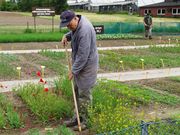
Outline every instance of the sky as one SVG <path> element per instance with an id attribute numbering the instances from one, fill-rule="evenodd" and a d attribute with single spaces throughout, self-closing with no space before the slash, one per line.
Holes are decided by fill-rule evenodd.
<path id="1" fill-rule="evenodd" d="M 159 3 L 165 1 L 163 0 L 138 0 L 138 6 L 142 6 L 150 4 Z"/>

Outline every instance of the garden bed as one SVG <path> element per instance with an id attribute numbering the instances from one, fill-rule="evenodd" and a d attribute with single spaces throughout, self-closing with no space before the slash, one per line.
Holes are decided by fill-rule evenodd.
<path id="1" fill-rule="evenodd" d="M 103 80 L 99 80 L 98 85 L 94 88 L 93 93 L 93 108 L 89 107 L 89 113 L 90 117 L 89 122 L 91 126 L 88 128 L 91 129 L 84 132 L 83 131 L 83 135 L 106 132 L 115 131 L 120 131 L 130 126 L 136 126 L 140 124 L 140 120 L 149 121 L 171 118 L 178 118 L 179 110 L 179 106 L 180 100 L 177 95 L 173 95 L 168 93 L 160 93 L 144 87 L 135 85 L 132 82 L 131 85 L 112 81 Z M 45 133 L 51 132 L 51 134 L 57 132 L 57 128 L 61 125 L 66 116 L 63 116 L 61 120 L 54 115 L 54 117 L 48 117 L 45 119 L 43 119 L 47 117 L 42 117 L 39 115 L 43 115 L 43 112 L 48 114 L 46 110 L 47 108 L 45 104 L 43 106 L 43 102 L 39 102 L 42 96 L 46 99 L 44 103 L 49 104 L 48 102 L 53 99 L 48 97 L 52 94 L 58 94 L 61 99 L 63 95 L 70 101 L 72 100 L 71 96 L 70 83 L 63 79 L 58 82 L 55 89 L 49 89 L 47 92 L 43 89 L 41 83 L 39 87 L 39 85 L 30 84 L 23 87 L 17 88 L 14 92 L 1 93 L 7 95 L 7 100 L 12 103 L 16 111 L 19 115 L 21 119 L 22 125 L 20 128 L 1 129 L 0 132 L 3 134 L 9 134 L 13 133 L 14 135 L 36 133 Z M 34 112 L 33 109 L 37 107 L 39 103 L 42 103 L 43 108 L 39 107 Z M 134 129 L 133 133 L 141 131 Z M 37 113 L 39 108 L 42 112 Z M 35 101 L 37 95 L 39 100 Z M 70 135 L 66 133 L 62 135 Z M 52 131 L 47 131 L 48 128 Z M 50 95 L 46 97 L 49 92 Z M 49 111 L 52 109 L 48 109 Z M 168 129 L 169 127 L 165 127 Z"/>
<path id="2" fill-rule="evenodd" d="M 117 50 L 99 51 L 100 60 L 99 63 L 100 64 L 99 73 L 110 72 L 118 72 L 138 70 L 147 69 L 152 69 L 169 68 L 178 67 L 180 64 L 180 59 L 179 55 L 180 51 L 180 45 L 175 47 L 151 47 L 147 49 Z M 17 67 L 21 67 L 21 74 L 20 79 L 26 80 L 29 79 L 36 79 L 36 72 L 41 71 L 41 65 L 45 66 L 45 70 L 44 75 L 46 77 L 52 77 L 64 74 L 67 70 L 67 61 L 64 52 L 55 52 L 43 50 L 39 53 L 25 54 L 0 54 L 1 63 L 0 76 L 0 81 L 19 79 L 19 75 L 18 72 Z"/>

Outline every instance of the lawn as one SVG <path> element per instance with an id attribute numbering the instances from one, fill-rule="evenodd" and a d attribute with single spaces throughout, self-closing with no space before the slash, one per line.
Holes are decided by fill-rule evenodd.
<path id="1" fill-rule="evenodd" d="M 80 14 L 86 17 L 92 22 L 143 22 L 143 17 L 141 17 L 137 15 L 120 14 L 99 14 L 95 13 L 81 12 L 76 12 L 76 14 Z M 152 21 L 157 22 L 180 22 L 180 20 L 177 18 L 167 18 L 157 17 L 152 19 L 154 20 Z M 30 13 L 20 13 L 23 15 L 28 16 L 32 16 L 32 14 Z M 57 15 L 56 14 L 55 19 L 59 20 L 59 15 Z M 51 19 L 51 17 L 42 17 L 45 18 Z"/>

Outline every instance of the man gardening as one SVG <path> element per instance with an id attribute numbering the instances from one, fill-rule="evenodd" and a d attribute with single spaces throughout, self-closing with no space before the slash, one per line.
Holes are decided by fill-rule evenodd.
<path id="1" fill-rule="evenodd" d="M 75 79 L 74 80 L 74 88 L 76 96 L 77 105 L 78 107 L 82 130 L 86 128 L 87 120 L 87 111 L 88 107 L 91 103 L 92 99 L 91 90 L 94 85 L 95 85 L 97 77 L 98 63 L 98 53 L 96 43 L 96 34 L 93 25 L 83 16 L 79 15 L 75 15 L 74 11 L 69 10 L 65 10 L 67 11 L 62 12 L 60 16 L 61 21 L 60 26 L 61 27 L 66 27 L 71 31 L 66 34 L 63 37 L 61 42 L 62 42 L 65 47 L 69 41 L 71 41 L 72 55 L 72 70 L 70 71 L 69 72 L 68 76 L 69 80 Z M 72 129 L 77 130 L 77 126 L 78 122 L 76 117 L 75 117 L 69 121 L 65 121 L 66 126 L 70 126 L 75 128 Z"/>
<path id="2" fill-rule="evenodd" d="M 150 13 L 149 14 L 148 12 L 144 18 L 143 22 L 144 22 L 145 32 L 145 36 L 146 38 L 149 37 L 147 38 L 152 39 L 152 24 L 153 26 L 152 20 L 152 16 L 151 18 Z"/>

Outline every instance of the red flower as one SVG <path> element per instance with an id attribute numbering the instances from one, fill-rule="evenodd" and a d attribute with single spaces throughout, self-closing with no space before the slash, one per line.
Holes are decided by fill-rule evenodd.
<path id="1" fill-rule="evenodd" d="M 40 77 L 41 77 L 41 72 L 39 71 L 35 74 Z"/>
<path id="2" fill-rule="evenodd" d="M 48 88 L 44 88 L 44 92 L 48 92 L 49 89 Z"/>
<path id="3" fill-rule="evenodd" d="M 40 82 L 44 83 L 44 81 L 41 77 L 39 81 Z"/>

